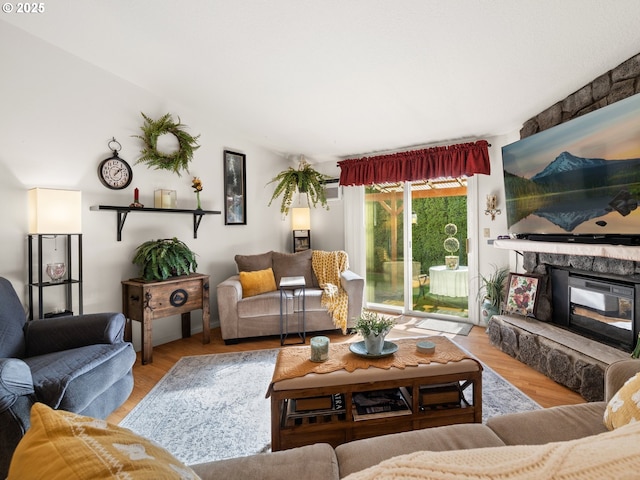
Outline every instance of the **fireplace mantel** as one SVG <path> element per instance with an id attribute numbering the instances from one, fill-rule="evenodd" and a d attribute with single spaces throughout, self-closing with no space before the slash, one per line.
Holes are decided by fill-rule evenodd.
<path id="1" fill-rule="evenodd" d="M 635 261 L 640 261 L 640 247 L 636 246 L 613 245 L 601 244 L 582 244 L 558 242 L 546 242 L 515 239 L 499 239 L 494 241 L 493 245 L 497 248 L 512 250 L 520 252 L 530 252 L 560 254 L 611 258 Z"/>

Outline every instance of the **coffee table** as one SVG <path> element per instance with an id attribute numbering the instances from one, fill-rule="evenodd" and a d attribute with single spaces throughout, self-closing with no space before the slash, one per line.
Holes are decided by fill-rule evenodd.
<path id="1" fill-rule="evenodd" d="M 460 423 L 482 423 L 482 364 L 477 360 L 468 356 L 460 360 L 443 363 L 432 362 L 415 366 L 380 368 L 361 368 L 351 372 L 341 369 L 327 373 L 310 373 L 273 382 L 270 389 L 271 407 L 272 450 L 276 451 L 325 441 L 334 446 L 354 440 L 392 433 Z M 360 416 L 354 403 L 354 395 L 393 389 L 399 389 L 406 401 L 408 410 Z M 400 347 L 399 354 L 407 350 L 407 343 L 415 349 L 416 342 L 423 339 L 405 339 L 395 341 Z M 296 405 L 302 401 L 310 405 L 319 401 L 317 410 L 311 409 L 302 413 L 296 411 Z M 470 387 L 473 392 L 473 400 L 468 402 L 463 393 Z M 329 356 L 330 360 L 340 346 L 331 343 Z M 444 392 L 444 403 L 430 402 L 429 398 L 438 398 Z M 460 393 L 459 402 L 451 401 L 451 395 L 456 390 Z M 321 404 L 329 398 L 335 399 L 332 405 Z M 277 374 L 280 362 L 277 362 L 274 379 L 278 378 Z M 290 365 L 283 365 L 283 369 L 290 370 Z M 306 347 L 292 347 L 299 349 L 310 349 Z"/>

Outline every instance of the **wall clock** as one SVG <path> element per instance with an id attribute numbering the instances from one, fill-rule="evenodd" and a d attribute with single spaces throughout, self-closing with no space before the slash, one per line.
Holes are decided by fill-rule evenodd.
<path id="1" fill-rule="evenodd" d="M 104 186 L 111 189 L 118 190 L 126 188 L 132 182 L 133 173 L 129 164 L 123 159 L 118 156 L 118 152 L 121 148 L 121 145 L 114 138 L 108 145 L 110 149 L 112 143 L 116 143 L 119 148 L 117 149 L 112 149 L 112 156 L 102 161 L 98 167 L 98 177 Z"/>

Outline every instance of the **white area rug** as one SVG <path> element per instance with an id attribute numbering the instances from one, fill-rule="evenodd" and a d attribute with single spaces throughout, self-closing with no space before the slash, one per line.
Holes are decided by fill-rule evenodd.
<path id="1" fill-rule="evenodd" d="M 192 464 L 268 451 L 270 443 L 270 401 L 265 396 L 271 379 L 278 348 L 249 352 L 183 357 L 129 414 L 120 425 L 160 444 L 186 464 Z M 541 407 L 485 365 L 483 373 L 483 421 L 492 416 L 501 414 L 533 410 Z M 468 388 L 464 395 L 471 401 L 471 392 Z"/>
<path id="2" fill-rule="evenodd" d="M 429 318 L 418 323 L 416 327 L 429 330 L 446 333 L 461 335 L 467 336 L 474 325 L 467 323 L 454 321 L 442 320 Z"/>

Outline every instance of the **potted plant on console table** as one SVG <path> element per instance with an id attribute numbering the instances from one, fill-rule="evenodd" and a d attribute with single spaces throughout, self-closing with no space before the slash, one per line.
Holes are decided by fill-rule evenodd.
<path id="1" fill-rule="evenodd" d="M 164 239 L 152 240 L 145 242 L 137 247 L 132 262 L 140 267 L 140 273 L 142 278 L 147 281 L 157 281 L 166 280 L 171 277 L 190 274 L 191 272 L 195 273 L 197 268 L 196 255 L 185 243 L 174 237 L 171 239 Z"/>

